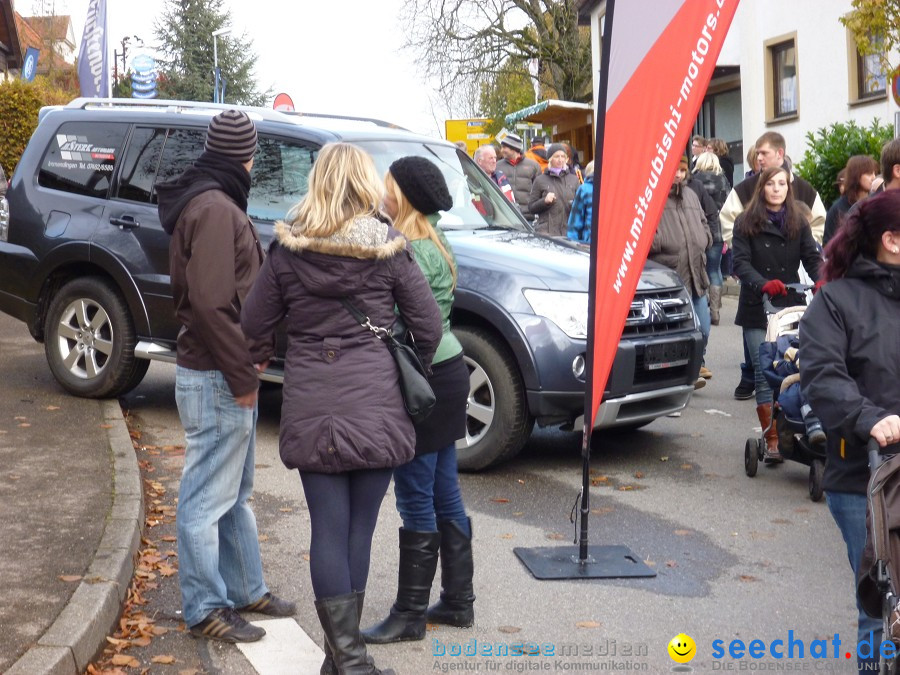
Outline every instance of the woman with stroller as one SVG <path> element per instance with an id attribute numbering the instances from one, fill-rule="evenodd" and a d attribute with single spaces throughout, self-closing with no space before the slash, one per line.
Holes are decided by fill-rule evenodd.
<path id="1" fill-rule="evenodd" d="M 854 208 L 827 246 L 823 277 L 827 282 L 817 293 L 800 321 L 800 340 L 802 356 L 801 387 L 827 432 L 824 484 L 827 503 L 844 539 L 855 582 L 866 537 L 867 483 L 870 475 L 866 450 L 867 439 L 874 438 L 882 448 L 900 441 L 900 263 L 900 191 L 892 190 L 868 198 Z M 867 662 L 872 672 L 877 672 L 877 648 L 881 640 L 881 620 L 869 617 L 859 608 L 858 640 L 867 639 L 874 633 L 875 657 Z"/>
<path id="2" fill-rule="evenodd" d="M 373 333 L 360 325 L 343 302 L 348 301 L 380 328 L 394 325 L 395 305 L 416 337 L 424 364 L 430 364 L 442 337 L 442 319 L 431 290 L 404 237 L 379 212 L 384 193 L 371 156 L 347 142 L 324 145 L 309 175 L 309 193 L 275 228 L 275 237 L 257 279 L 242 309 L 242 327 L 249 340 L 271 335 L 282 320 L 286 321 L 287 346 L 279 447 L 283 464 L 299 472 L 311 520 L 310 571 L 316 610 L 325 634 L 323 673 L 385 674 L 373 665 L 360 634 L 359 622 L 368 575 L 372 538 L 380 506 L 394 470 L 414 457 L 415 431 L 401 398 L 396 365 L 386 344 Z"/>
<path id="3" fill-rule="evenodd" d="M 802 296 L 785 285 L 799 282 L 798 268 L 801 263 L 812 281 L 818 280 L 818 270 L 821 260 L 809 223 L 799 212 L 792 194 L 790 174 L 784 167 L 772 167 L 763 170 L 747 208 L 735 221 L 733 238 L 734 270 L 741 282 L 739 301 L 735 324 L 741 326 L 755 374 L 755 391 L 758 418 L 765 435 L 766 448 L 763 459 L 769 463 L 784 461 L 778 449 L 778 433 L 772 418 L 773 396 L 759 363 L 759 348 L 766 336 L 767 318 L 763 306 L 763 294 L 768 295 L 774 306 L 781 307 L 804 304 Z"/>
<path id="4" fill-rule="evenodd" d="M 426 158 L 412 156 L 396 160 L 390 167 L 386 177 L 385 211 L 394 219 L 394 225 L 409 241 L 440 308 L 443 321 L 443 335 L 432 364 L 432 374 L 429 379 L 436 396 L 436 406 L 427 419 L 416 425 L 415 459 L 394 469 L 394 489 L 402 526 L 399 531 L 399 562 L 397 595 L 388 615 L 382 622 L 362 632 L 366 642 L 379 644 L 424 639 L 427 621 L 469 628 L 474 622 L 473 561 L 471 541 L 472 531 L 459 488 L 455 442 L 465 436 L 469 377 L 461 344 L 451 331 L 450 316 L 456 283 L 457 267 L 449 242 L 436 226 L 440 211 L 447 211 L 454 205 L 439 168 Z M 430 593 L 440 554 L 442 591 L 439 602 L 428 609 Z"/>

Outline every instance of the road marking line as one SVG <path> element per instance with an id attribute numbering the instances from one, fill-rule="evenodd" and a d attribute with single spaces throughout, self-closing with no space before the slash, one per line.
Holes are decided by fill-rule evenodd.
<path id="1" fill-rule="evenodd" d="M 260 641 L 251 643 L 238 643 L 237 646 L 259 675 L 313 674 L 318 673 L 325 654 L 305 632 L 294 619 L 284 618 L 258 621 L 252 623 L 263 628 L 268 632 Z"/>

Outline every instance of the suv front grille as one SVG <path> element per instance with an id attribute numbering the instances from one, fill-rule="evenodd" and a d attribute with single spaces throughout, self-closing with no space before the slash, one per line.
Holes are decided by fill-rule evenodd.
<path id="1" fill-rule="evenodd" d="M 630 307 L 622 337 L 631 337 L 657 335 L 693 329 L 694 325 L 693 309 L 690 299 L 682 288 L 658 291 L 638 291 Z"/>

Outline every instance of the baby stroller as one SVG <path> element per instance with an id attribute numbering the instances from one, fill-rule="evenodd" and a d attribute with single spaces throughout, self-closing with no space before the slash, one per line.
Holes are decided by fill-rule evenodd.
<path id="1" fill-rule="evenodd" d="M 822 500 L 825 457 L 824 444 L 813 444 L 807 435 L 806 427 L 798 409 L 789 414 L 779 402 L 782 385 L 799 381 L 799 372 L 789 375 L 782 366 L 785 361 L 785 354 L 796 353 L 799 346 L 799 321 L 806 309 L 806 305 L 798 305 L 780 309 L 773 306 L 768 295 L 763 294 L 763 305 L 768 319 L 766 339 L 760 346 L 760 364 L 763 374 L 773 393 L 773 407 L 772 422 L 778 430 L 778 449 L 784 459 L 798 462 L 810 467 L 809 474 L 809 497 L 815 502 Z M 760 436 L 747 439 L 744 451 L 745 474 L 749 477 L 755 477 L 759 462 L 764 459 L 766 444 L 765 435 L 769 428 L 761 430 Z M 786 284 L 800 294 L 808 291 L 813 287 L 803 284 Z"/>
<path id="2" fill-rule="evenodd" d="M 900 552 L 900 454 L 886 454 L 900 452 L 900 443 L 889 446 L 882 451 L 875 439 L 870 439 L 867 447 L 871 476 L 868 486 L 867 541 L 859 569 L 858 593 L 863 609 L 872 617 L 882 619 L 884 628 L 883 641 L 891 641 L 900 649 Z M 900 671 L 900 665 L 896 656 L 889 659 L 882 658 L 880 670 L 881 675 L 897 675 Z"/>

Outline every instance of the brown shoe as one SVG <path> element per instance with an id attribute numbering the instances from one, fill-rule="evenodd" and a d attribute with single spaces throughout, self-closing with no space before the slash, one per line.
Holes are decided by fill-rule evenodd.
<path id="1" fill-rule="evenodd" d="M 702 365 L 698 373 L 700 377 L 707 380 L 712 378 L 712 373 L 709 369 Z"/>
<path id="2" fill-rule="evenodd" d="M 765 439 L 766 447 L 763 460 L 768 463 L 779 463 L 784 461 L 778 446 L 778 435 L 775 422 L 772 418 L 772 403 L 763 404 L 757 405 L 757 413 Z"/>
<path id="3" fill-rule="evenodd" d="M 702 389 L 706 384 L 706 380 L 702 377 L 698 377 L 694 384 L 694 389 L 697 390 Z"/>
<path id="4" fill-rule="evenodd" d="M 273 595 L 271 592 L 268 592 L 254 602 L 237 610 L 241 612 L 254 612 L 279 617 L 288 617 L 293 616 L 296 612 L 296 604 Z"/>
<path id="5" fill-rule="evenodd" d="M 190 627 L 190 633 L 195 637 L 234 643 L 253 642 L 262 638 L 267 633 L 264 629 L 249 623 L 241 617 L 231 608 L 219 608 L 212 611 L 203 621 Z"/>

